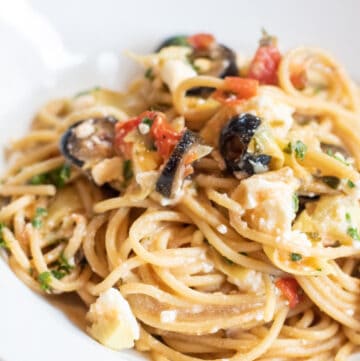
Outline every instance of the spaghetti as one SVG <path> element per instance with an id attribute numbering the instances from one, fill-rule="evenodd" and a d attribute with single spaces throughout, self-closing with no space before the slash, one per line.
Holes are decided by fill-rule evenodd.
<path id="1" fill-rule="evenodd" d="M 146 56 L 130 55 L 146 69 L 145 73 L 133 82 L 125 94 L 98 87 L 73 97 L 49 102 L 35 116 L 29 133 L 9 146 L 6 152 L 11 161 L 0 186 L 1 204 L 1 242 L 10 266 L 19 278 L 35 291 L 51 294 L 70 292 L 77 293 L 88 309 L 89 333 L 104 344 L 116 349 L 134 346 L 157 361 L 244 360 L 344 360 L 360 346 L 359 273 L 360 236 L 359 178 L 360 156 L 360 92 L 340 65 L 321 49 L 301 47 L 281 55 L 274 38 L 265 34 L 254 57 L 240 65 L 231 49 L 221 45 L 208 33 L 190 36 L 169 38 L 154 54 Z"/>

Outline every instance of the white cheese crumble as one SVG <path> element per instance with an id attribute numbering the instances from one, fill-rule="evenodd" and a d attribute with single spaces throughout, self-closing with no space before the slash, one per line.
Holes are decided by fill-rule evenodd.
<path id="1" fill-rule="evenodd" d="M 91 305 L 86 318 L 91 322 L 91 326 L 88 329 L 89 333 L 97 340 L 104 345 L 115 350 L 119 350 L 134 347 L 134 341 L 139 339 L 140 335 L 140 330 L 135 317 L 132 312 L 128 303 L 117 289 L 111 288 L 100 294 L 96 302 Z"/>
<path id="2" fill-rule="evenodd" d="M 139 132 L 144 135 L 148 134 L 150 131 L 150 126 L 147 124 L 141 122 L 138 126 Z"/>
<path id="3" fill-rule="evenodd" d="M 92 119 L 89 120 L 84 122 L 74 128 L 74 131 L 77 138 L 82 139 L 89 137 L 91 135 L 95 132 L 95 128 L 93 124 L 92 123 Z"/>
<path id="4" fill-rule="evenodd" d="M 216 227 L 216 228 L 218 232 L 222 234 L 226 234 L 228 230 L 227 226 L 223 224 L 221 224 Z"/>
<path id="5" fill-rule="evenodd" d="M 162 323 L 171 323 L 175 321 L 177 317 L 177 311 L 175 310 L 165 310 L 167 311 L 162 311 L 160 314 L 160 319 Z"/>

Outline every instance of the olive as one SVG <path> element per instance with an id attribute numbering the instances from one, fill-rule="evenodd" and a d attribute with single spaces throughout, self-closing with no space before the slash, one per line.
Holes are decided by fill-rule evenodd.
<path id="1" fill-rule="evenodd" d="M 188 130 L 186 130 L 177 144 L 174 149 L 163 169 L 156 184 L 156 191 L 165 197 L 169 198 L 174 197 L 181 187 L 184 175 L 184 160 L 185 156 L 190 150 L 194 146 L 199 143 L 199 137 L 194 133 Z"/>
<path id="2" fill-rule="evenodd" d="M 157 52 L 161 50 L 162 48 L 170 46 L 187 46 L 192 48 L 192 52 L 189 56 L 189 61 L 196 69 L 199 75 L 206 75 L 220 78 L 224 78 L 228 76 L 238 76 L 239 72 L 236 63 L 236 55 L 234 51 L 227 47 L 216 42 L 211 45 L 206 49 L 201 49 L 193 48 L 187 41 L 187 36 L 183 35 L 174 36 L 167 39 L 157 48 Z M 214 90 L 213 88 L 203 87 L 199 87 L 188 90 L 187 95 L 207 95 Z M 204 62 L 207 64 L 205 68 L 199 67 L 196 62 L 197 60 Z"/>
<path id="3" fill-rule="evenodd" d="M 80 121 L 68 128 L 61 138 L 60 143 L 60 149 L 65 158 L 73 164 L 81 168 L 86 166 L 87 168 L 101 160 L 114 156 L 114 149 L 113 145 L 114 133 L 114 126 L 117 121 L 114 117 L 109 116 L 102 118 L 92 118 Z"/>
<path id="4" fill-rule="evenodd" d="M 250 142 L 261 122 L 259 118 L 249 113 L 244 113 L 233 116 L 229 121 L 222 129 L 219 140 L 219 146 L 220 152 L 225 162 L 226 166 L 229 171 L 243 171 L 250 175 L 255 173 L 259 173 L 267 171 L 271 160 L 271 156 L 264 154 L 256 154 L 248 153 L 247 149 Z"/>

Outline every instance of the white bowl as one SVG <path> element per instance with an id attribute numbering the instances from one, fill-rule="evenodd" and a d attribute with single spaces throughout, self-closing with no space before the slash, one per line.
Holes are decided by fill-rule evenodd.
<path id="1" fill-rule="evenodd" d="M 277 0 L 228 1 L 210 0 L 185 0 L 173 2 L 169 0 L 135 1 L 104 0 L 100 1 L 80 0 L 68 0 L 56 1 L 36 0 L 29 2 L 25 0 L 0 1 L 0 42 L 1 46 L 0 67 L 0 147 L 26 131 L 34 111 L 49 98 L 69 94 L 98 85 L 121 89 L 129 80 L 136 70 L 136 66 L 121 53 L 126 49 L 148 54 L 166 36 L 181 33 L 212 32 L 223 42 L 240 51 L 250 54 L 255 50 L 261 27 L 278 36 L 282 50 L 299 45 L 319 46 L 331 51 L 356 79 L 360 79 L 360 43 L 357 38 L 360 31 L 360 2 L 355 0 L 305 0 L 299 1 Z M 14 276 L 5 263 L 0 260 L 0 361 L 11 361 L 35 360 L 39 361 L 88 360 L 143 360 L 142 356 L 134 352 L 114 352 L 103 347 L 81 331 L 82 323 L 73 323 L 74 314 L 83 315 L 81 308 L 68 306 L 66 313 L 31 291 Z"/>

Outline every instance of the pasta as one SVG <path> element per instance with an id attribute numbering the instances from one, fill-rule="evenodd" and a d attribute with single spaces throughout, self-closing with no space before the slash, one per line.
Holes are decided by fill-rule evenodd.
<path id="1" fill-rule="evenodd" d="M 102 88 L 95 88 L 72 97 L 50 101 L 35 116 L 28 134 L 8 146 L 6 153 L 10 164 L 1 181 L 0 244 L 11 268 L 24 283 L 37 292 L 50 294 L 77 293 L 88 310 L 89 333 L 104 345 L 118 350 L 133 346 L 156 361 L 196 361 L 345 360 L 360 346 L 359 282 L 360 226 L 360 151 L 360 91 L 336 60 L 321 49 L 300 47 L 281 55 L 274 37 L 264 34 L 254 58 L 240 61 L 232 50 L 219 44 L 210 33 L 169 38 L 154 54 L 143 56 L 128 54 L 146 70 L 124 93 Z"/>

